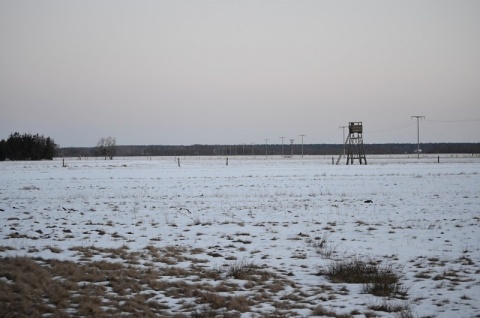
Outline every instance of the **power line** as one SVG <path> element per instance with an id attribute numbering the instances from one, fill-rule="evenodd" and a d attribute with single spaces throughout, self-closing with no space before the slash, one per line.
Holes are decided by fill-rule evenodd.
<path id="1" fill-rule="evenodd" d="M 399 130 L 404 129 L 413 125 L 413 123 L 409 122 L 409 123 L 404 125 L 393 128 L 385 129 L 386 130 L 369 131 L 364 132 L 364 133 L 371 134 L 384 133 Z"/>
<path id="2" fill-rule="evenodd" d="M 454 120 L 427 120 L 425 121 L 432 122 L 436 122 L 449 123 L 453 123 L 470 122 L 475 122 L 480 121 L 480 118 L 474 118 L 476 119 L 472 119 Z"/>

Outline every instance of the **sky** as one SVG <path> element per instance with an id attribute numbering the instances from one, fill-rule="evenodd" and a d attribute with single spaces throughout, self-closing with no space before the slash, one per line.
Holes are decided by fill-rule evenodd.
<path id="1" fill-rule="evenodd" d="M 0 0 L 0 139 L 7 139 L 11 132 L 39 134 L 52 137 L 61 147 L 93 147 L 101 137 L 114 136 L 118 145 L 169 145 L 265 143 L 280 144 L 283 137 L 299 142 L 304 134 L 304 143 L 342 143 L 344 126 L 351 122 L 363 122 L 365 143 L 417 143 L 417 119 L 410 116 L 426 116 L 420 122 L 420 142 L 480 142 L 480 0 L 335 1 L 280 0 L 132 1 Z"/>

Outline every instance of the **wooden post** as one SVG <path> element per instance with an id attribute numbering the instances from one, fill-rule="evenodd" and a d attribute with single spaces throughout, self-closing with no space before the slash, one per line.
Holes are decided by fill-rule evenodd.
<path id="1" fill-rule="evenodd" d="M 180 164 L 180 158 L 177 158 L 178 166 L 178 167 L 182 166 Z"/>
<path id="2" fill-rule="evenodd" d="M 441 162 L 440 161 L 440 157 L 438 155 L 437 159 L 437 163 Z"/>
<path id="3" fill-rule="evenodd" d="M 226 166 L 228 166 L 228 156 L 226 159 Z"/>

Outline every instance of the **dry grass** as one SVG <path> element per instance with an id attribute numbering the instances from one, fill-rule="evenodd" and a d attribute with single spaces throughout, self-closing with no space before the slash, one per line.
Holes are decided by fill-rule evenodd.
<path id="1" fill-rule="evenodd" d="M 41 316 L 46 314 L 60 317 L 65 316 L 67 311 L 72 311 L 76 315 L 85 316 L 106 317 L 113 314 L 118 315 L 123 312 L 132 313 L 137 313 L 141 312 L 143 317 L 163 315 L 169 313 L 164 311 L 165 307 L 156 302 L 148 302 L 148 296 L 140 293 L 146 289 L 153 289 L 158 286 L 152 283 L 152 271 L 143 271 L 122 265 L 122 264 L 103 261 L 80 264 L 55 260 L 49 261 L 18 258 L 8 258 L 0 260 L 0 276 L 8 279 L 8 283 L 0 282 L 0 311 L 13 317 L 20 316 Z"/>
<path id="2" fill-rule="evenodd" d="M 69 294 L 64 285 L 53 279 L 48 270 L 37 264 L 34 260 L 24 257 L 8 258 L 0 260 L 0 277 L 5 277 L 9 283 L 0 283 L 0 312 L 7 313 L 12 316 L 40 316 L 46 314 L 58 314 L 69 305 L 68 300 Z M 48 305 L 50 304 L 54 305 L 54 307 Z"/>
<path id="3" fill-rule="evenodd" d="M 329 238 L 329 234 L 327 233 L 322 236 L 323 237 L 308 238 L 306 239 L 306 243 L 310 246 L 314 248 L 316 252 L 324 258 L 326 259 L 330 259 L 334 256 L 333 255 L 337 253 L 337 248 L 338 244 L 332 244 L 332 243 Z"/>
<path id="4" fill-rule="evenodd" d="M 398 314 L 399 317 L 412 318 L 413 318 L 413 314 L 411 312 L 410 306 L 409 304 L 405 302 L 401 302 L 393 300 L 385 299 L 385 298 L 381 300 L 371 304 L 368 307 L 373 310 L 378 311 L 388 312 L 390 313 L 394 312 Z"/>
<path id="5" fill-rule="evenodd" d="M 284 317 L 296 316 L 294 308 L 304 308 L 308 296 L 301 293 L 292 294 L 279 300 L 277 294 L 285 290 L 285 286 L 295 286 L 284 277 L 244 260 L 231 263 L 222 270 L 206 268 L 198 265 L 191 257 L 192 252 L 182 247 L 159 247 L 149 246 L 141 253 L 128 251 L 126 247 L 115 249 L 103 249 L 92 247 L 79 247 L 70 249 L 78 253 L 79 262 L 36 259 L 21 257 L 0 259 L 0 311 L 6 317 L 37 317 L 42 316 L 65 317 L 70 316 L 105 317 L 122 315 L 148 317 L 168 316 L 173 317 L 238 317 L 245 312 L 255 312 L 256 308 L 264 303 L 277 304 L 280 312 L 272 312 L 270 316 Z M 183 267 L 147 262 L 140 266 L 131 263 L 141 258 L 157 259 L 159 256 L 193 260 L 190 267 Z M 93 262 L 90 258 L 101 256 L 105 259 Z M 196 255 L 202 251 L 196 250 Z"/>
<path id="6" fill-rule="evenodd" d="M 241 280 L 251 280 L 253 275 L 255 275 L 259 273 L 259 269 L 257 265 L 256 266 L 253 262 L 249 262 L 245 260 L 239 260 L 241 261 L 236 261 L 232 262 L 228 265 L 227 274 L 227 276 L 233 277 L 233 278 Z"/>
<path id="7" fill-rule="evenodd" d="M 351 317 L 350 315 L 346 314 L 338 314 L 332 311 L 327 309 L 324 307 L 320 305 L 313 309 L 312 313 L 314 316 L 329 317 L 343 318 L 347 318 Z"/>

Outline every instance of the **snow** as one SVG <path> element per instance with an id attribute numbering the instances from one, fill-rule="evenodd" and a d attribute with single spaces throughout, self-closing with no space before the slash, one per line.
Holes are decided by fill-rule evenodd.
<path id="1" fill-rule="evenodd" d="M 308 293 L 322 285 L 330 285 L 339 293 L 335 299 L 320 301 L 318 296 L 312 295 L 311 300 L 331 310 L 348 313 L 380 300 L 374 296 L 362 293 L 360 285 L 332 284 L 318 272 L 334 260 L 356 256 L 387 261 L 400 268 L 405 276 L 405 285 L 409 286 L 408 301 L 414 314 L 419 317 L 469 317 L 480 315 L 480 158 L 466 155 L 441 155 L 439 164 L 436 156 L 422 156 L 420 160 L 413 156 L 367 156 L 369 165 L 331 165 L 332 158 L 328 156 L 282 158 L 270 156 L 229 157 L 227 166 L 225 157 L 188 157 L 116 158 L 112 161 L 68 158 L 64 168 L 61 160 L 34 162 L 1 162 L 0 167 L 0 238 L 0 257 L 25 256 L 79 261 L 79 255 L 72 247 L 118 248 L 127 245 L 130 251 L 143 250 L 151 244 L 157 247 L 180 246 L 203 249 L 205 253 L 194 256 L 207 261 L 202 265 L 213 269 L 242 261 L 252 262 L 273 271 L 292 274 L 288 277 Z M 330 254 L 322 256 L 311 243 L 321 238 L 327 241 Z M 271 304 L 263 304 L 263 311 L 273 310 Z M 301 309 L 298 313 L 308 317 L 309 310 Z M 340 290 L 346 286 L 350 292 L 341 295 Z M 395 315 L 387 313 L 379 313 L 387 318 Z M 102 254 L 91 259 L 102 260 Z M 172 298 L 171 307 L 177 306 Z"/>

